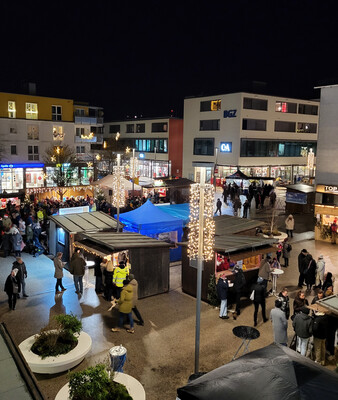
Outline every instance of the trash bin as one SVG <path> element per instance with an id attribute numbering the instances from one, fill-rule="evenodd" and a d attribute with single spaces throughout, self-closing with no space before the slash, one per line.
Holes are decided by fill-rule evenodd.
<path id="1" fill-rule="evenodd" d="M 110 349 L 109 352 L 111 364 L 111 370 L 119 372 L 123 372 L 123 367 L 125 363 L 127 354 L 127 352 L 126 348 L 121 345 L 119 346 L 115 346 Z"/>

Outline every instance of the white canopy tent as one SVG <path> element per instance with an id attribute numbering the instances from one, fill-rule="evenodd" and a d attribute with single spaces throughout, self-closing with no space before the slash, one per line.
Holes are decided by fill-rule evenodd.
<path id="1" fill-rule="evenodd" d="M 114 176 L 110 174 L 99 180 L 93 182 L 93 185 L 98 186 L 103 189 L 112 189 L 113 177 Z M 126 179 L 124 179 L 124 183 L 125 189 L 126 190 L 128 191 L 133 190 L 133 186 L 132 182 Z M 134 189 L 135 191 L 139 190 L 140 191 L 141 190 L 141 186 L 137 184 L 134 184 Z"/>

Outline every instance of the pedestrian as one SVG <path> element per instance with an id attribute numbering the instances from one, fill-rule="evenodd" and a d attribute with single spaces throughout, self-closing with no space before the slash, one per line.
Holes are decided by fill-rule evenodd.
<path id="1" fill-rule="evenodd" d="M 336 244 L 337 232 L 337 219 L 334 219 L 334 220 L 330 227 L 331 237 L 331 242 L 332 244 Z"/>
<path id="2" fill-rule="evenodd" d="M 289 262 L 290 254 L 292 250 L 292 248 L 291 244 L 288 243 L 288 238 L 285 238 L 283 242 L 283 246 L 282 253 L 284 260 L 284 267 L 288 267 L 289 266 Z"/>
<path id="3" fill-rule="evenodd" d="M 305 292 L 301 290 L 300 289 L 297 293 L 293 303 L 293 315 L 290 319 L 294 319 L 296 314 L 298 314 L 301 310 L 304 307 L 309 305 L 308 301 L 305 297 Z"/>
<path id="4" fill-rule="evenodd" d="M 279 292 L 278 298 L 282 303 L 281 307 L 280 307 L 281 309 L 285 314 L 286 319 L 288 320 L 290 315 L 290 304 L 288 294 L 288 290 L 285 286 L 280 293 Z"/>
<path id="5" fill-rule="evenodd" d="M 222 203 L 220 199 L 218 198 L 217 202 L 216 203 L 216 209 L 215 213 L 216 215 L 218 211 L 220 215 L 222 215 L 221 206 L 222 208 Z"/>
<path id="6" fill-rule="evenodd" d="M 280 264 L 280 260 L 282 252 L 283 246 L 281 242 L 280 241 L 277 245 L 277 249 L 276 254 L 277 260 Z"/>
<path id="7" fill-rule="evenodd" d="M 327 296 L 326 293 L 329 290 L 331 290 L 333 294 L 333 290 L 334 280 L 335 280 L 331 272 L 327 272 L 324 276 L 324 281 L 322 289 L 323 289 L 325 296 Z"/>
<path id="8" fill-rule="evenodd" d="M 304 262 L 308 253 L 306 249 L 302 249 L 299 255 L 298 256 L 298 265 L 299 275 L 298 284 L 298 288 L 303 289 L 301 288 L 305 285 L 304 284 L 305 277 L 303 273 L 306 266 L 306 265 Z"/>
<path id="9" fill-rule="evenodd" d="M 63 262 L 62 259 L 63 253 L 61 252 L 57 252 L 56 256 L 53 261 L 54 263 L 55 272 L 54 274 L 54 278 L 56 278 L 55 294 L 58 294 L 66 290 L 63 285 L 62 281 L 63 275 L 63 269 L 66 262 Z M 58 289 L 60 288 L 61 290 Z"/>
<path id="10" fill-rule="evenodd" d="M 319 300 L 322 300 L 324 297 L 324 291 L 321 289 L 319 289 L 317 293 L 312 300 L 311 304 L 313 305 L 314 304 Z"/>
<path id="11" fill-rule="evenodd" d="M 4 290 L 6 293 L 8 297 L 8 301 L 9 307 L 11 310 L 15 310 L 16 303 L 18 294 L 20 293 L 21 287 L 21 283 L 19 278 L 17 275 L 18 271 L 17 267 L 11 271 L 6 280 Z"/>
<path id="12" fill-rule="evenodd" d="M 315 311 L 313 321 L 313 341 L 315 357 L 315 362 L 319 363 L 323 366 L 325 365 L 326 345 L 326 339 L 328 332 L 328 318 L 324 312 Z"/>
<path id="13" fill-rule="evenodd" d="M 21 252 L 23 241 L 22 237 L 19 231 L 16 226 L 17 225 L 13 225 L 11 229 L 10 228 L 11 236 L 12 248 L 14 253 L 16 257 L 21 257 Z"/>
<path id="14" fill-rule="evenodd" d="M 111 256 L 107 256 L 100 265 L 102 270 L 104 289 L 104 297 L 107 301 L 111 301 L 112 299 L 116 297 L 116 288 L 113 282 L 114 267 L 113 262 L 111 258 Z"/>
<path id="15" fill-rule="evenodd" d="M 235 276 L 234 281 L 234 286 L 233 286 L 235 293 L 236 297 L 235 302 L 236 300 L 236 307 L 234 315 L 233 313 L 233 317 L 236 321 L 236 317 L 240 315 L 241 297 L 242 292 L 246 283 L 246 280 L 243 272 L 241 268 L 237 265 L 236 265 L 234 269 Z"/>
<path id="16" fill-rule="evenodd" d="M 119 300 L 118 299 L 119 309 L 119 317 L 118 328 L 112 328 L 111 330 L 114 332 L 119 332 L 123 327 L 124 319 L 126 316 L 129 320 L 130 328 L 126 332 L 134 334 L 134 322 L 132 317 L 133 295 L 133 287 L 128 280 L 124 280 L 122 284 L 122 288 Z"/>
<path id="17" fill-rule="evenodd" d="M 125 265 L 124 261 L 123 260 L 119 262 L 119 266 L 114 269 L 113 278 L 113 283 L 115 284 L 116 288 L 116 299 L 120 299 L 120 294 L 122 290 L 123 286 L 123 281 L 126 280 L 128 274 L 128 270 Z"/>
<path id="18" fill-rule="evenodd" d="M 243 218 L 247 218 L 249 207 L 250 209 L 250 204 L 248 199 L 246 199 L 243 205 Z"/>
<path id="19" fill-rule="evenodd" d="M 305 269 L 304 269 L 303 273 L 305 277 L 305 282 L 307 286 L 307 290 L 310 291 L 312 287 L 315 283 L 316 275 L 316 263 L 311 254 L 309 253 L 304 260 L 303 264 L 305 265 Z"/>
<path id="20" fill-rule="evenodd" d="M 252 290 L 254 290 L 254 326 L 257 326 L 257 317 L 259 306 L 261 304 L 263 322 L 265 323 L 268 320 L 266 316 L 266 290 L 264 286 L 263 278 L 259 277 L 258 276 L 257 283 L 253 286 Z"/>
<path id="21" fill-rule="evenodd" d="M 102 275 L 102 271 L 101 267 L 102 259 L 100 256 L 96 256 L 94 260 L 95 264 L 94 265 L 95 286 L 95 290 L 97 294 L 101 294 L 103 292 Z"/>
<path id="22" fill-rule="evenodd" d="M 300 310 L 300 311 L 295 317 L 293 321 L 293 327 L 295 332 L 297 336 L 297 345 L 296 349 L 301 355 L 305 356 L 309 339 L 312 335 L 312 331 L 313 325 L 312 319 L 309 315 L 309 309 L 304 305 Z"/>
<path id="23" fill-rule="evenodd" d="M 236 196 L 234 201 L 233 204 L 234 216 L 238 216 L 238 213 L 242 206 L 242 204 L 238 196 Z"/>
<path id="24" fill-rule="evenodd" d="M 271 271 L 272 271 L 270 263 L 271 259 L 271 258 L 268 254 L 261 262 L 258 274 L 258 276 L 262 278 L 263 279 L 263 283 L 262 284 L 264 287 L 266 293 L 268 283 L 270 276 Z"/>
<path id="25" fill-rule="evenodd" d="M 133 305 L 132 310 L 136 316 L 136 317 L 138 320 L 136 323 L 139 325 L 144 326 L 144 321 L 137 307 L 138 301 L 138 283 L 133 274 L 129 274 L 129 281 L 130 285 L 133 287 Z"/>
<path id="26" fill-rule="evenodd" d="M 291 214 L 286 218 L 285 223 L 287 236 L 293 238 L 294 224 L 294 218 Z"/>
<path id="27" fill-rule="evenodd" d="M 23 295 L 23 297 L 29 297 L 26 293 L 25 289 L 26 285 L 25 280 L 27 277 L 27 271 L 26 266 L 21 257 L 16 257 L 16 261 L 14 262 L 12 266 L 12 270 L 17 269 L 18 269 L 18 271 L 17 276 L 20 281 L 21 286 Z M 18 299 L 20 297 L 19 293 L 18 295 Z"/>
<path id="28" fill-rule="evenodd" d="M 287 340 L 288 342 L 287 334 L 288 322 L 285 313 L 281 310 L 282 305 L 282 301 L 280 299 L 276 299 L 275 302 L 275 308 L 271 310 L 270 315 L 270 320 L 272 321 L 274 336 L 274 343 L 279 344 L 286 346 L 287 346 Z"/>
<path id="29" fill-rule="evenodd" d="M 86 263 L 80 249 L 76 249 L 71 258 L 69 271 L 73 274 L 73 278 L 75 289 L 75 293 L 78 294 L 83 294 L 83 277 L 85 273 L 85 269 Z"/>
<path id="30" fill-rule="evenodd" d="M 316 288 L 321 288 L 324 282 L 325 266 L 325 262 L 322 254 L 318 258 L 317 262 L 316 277 L 316 283 L 315 281 Z"/>
<path id="31" fill-rule="evenodd" d="M 4 252 L 4 258 L 5 258 L 11 254 L 12 246 L 11 236 L 10 229 L 11 228 L 7 227 L 5 228 L 4 229 L 4 233 L 2 237 L 2 248 Z"/>
<path id="32" fill-rule="evenodd" d="M 228 281 L 224 273 L 219 278 L 216 286 L 217 290 L 218 298 L 219 298 L 221 302 L 220 309 L 219 318 L 224 319 L 229 319 L 229 317 L 227 314 L 227 302 L 228 290 L 229 286 Z"/>

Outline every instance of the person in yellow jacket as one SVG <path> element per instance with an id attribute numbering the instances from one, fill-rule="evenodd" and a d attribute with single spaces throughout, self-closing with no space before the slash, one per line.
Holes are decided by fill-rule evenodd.
<path id="1" fill-rule="evenodd" d="M 124 261 L 119 261 L 119 266 L 114 269 L 113 280 L 114 285 L 115 283 L 116 289 L 116 299 L 119 299 L 123 286 L 123 281 L 126 280 L 128 274 L 128 270 L 125 265 Z"/>
<path id="2" fill-rule="evenodd" d="M 118 302 L 119 306 L 119 317 L 118 328 L 114 328 L 110 329 L 114 332 L 120 331 L 120 328 L 123 328 L 124 320 L 125 317 L 128 317 L 129 321 L 130 327 L 126 332 L 134 334 L 134 322 L 132 317 L 133 297 L 133 287 L 128 280 L 124 280 L 120 298 Z"/>

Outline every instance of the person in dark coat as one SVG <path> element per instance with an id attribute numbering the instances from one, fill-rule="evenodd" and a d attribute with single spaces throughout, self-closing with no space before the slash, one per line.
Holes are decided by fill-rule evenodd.
<path id="1" fill-rule="evenodd" d="M 4 290 L 6 293 L 8 297 L 8 301 L 9 307 L 11 310 L 15 310 L 16 303 L 18 294 L 19 294 L 21 289 L 21 285 L 19 277 L 17 276 L 18 270 L 19 269 L 13 269 L 6 279 Z"/>
<path id="2" fill-rule="evenodd" d="M 288 320 L 290 315 L 290 306 L 288 294 L 288 289 L 285 287 L 284 287 L 278 296 L 279 300 L 282 302 L 281 309 L 285 314 L 286 319 Z"/>
<path id="3" fill-rule="evenodd" d="M 83 294 L 83 277 L 85 273 L 85 269 L 86 263 L 80 249 L 77 249 L 72 256 L 70 263 L 70 266 L 69 270 L 73 275 L 74 284 L 75 288 L 75 293 L 79 294 Z"/>
<path id="4" fill-rule="evenodd" d="M 305 277 L 305 282 L 307 286 L 307 290 L 311 290 L 312 286 L 315 285 L 316 275 L 316 269 L 317 267 L 316 262 L 313 258 L 311 254 L 308 254 L 304 260 L 303 263 L 305 266 L 303 273 Z"/>
<path id="5" fill-rule="evenodd" d="M 11 228 L 7 227 L 5 228 L 4 229 L 4 234 L 2 237 L 2 248 L 4 252 L 4 258 L 5 258 L 10 255 L 12 249 L 12 245 L 10 229 Z"/>
<path id="6" fill-rule="evenodd" d="M 258 313 L 259 305 L 261 305 L 262 311 L 263 322 L 265 322 L 268 320 L 266 316 L 266 302 L 265 297 L 266 299 L 265 292 L 265 288 L 263 284 L 264 280 L 260 277 L 258 277 L 257 282 L 252 288 L 252 290 L 254 290 L 254 320 L 254 326 L 257 326 L 257 317 Z"/>
<path id="7" fill-rule="evenodd" d="M 27 271 L 26 266 L 21 257 L 16 257 L 16 261 L 14 262 L 12 266 L 12 270 L 17 269 L 18 269 L 18 271 L 17 276 L 20 281 L 21 286 L 23 295 L 23 297 L 30 297 L 26 294 L 25 287 L 26 287 L 25 282 L 26 277 L 27 279 Z M 19 293 L 17 297 L 20 297 Z"/>
<path id="8" fill-rule="evenodd" d="M 305 292 L 301 290 L 300 289 L 297 293 L 293 303 L 294 316 L 300 312 L 303 307 L 309 305 L 308 301 L 305 297 Z M 294 318 L 293 316 L 292 320 Z"/>
<path id="9" fill-rule="evenodd" d="M 240 315 L 240 305 L 241 305 L 240 301 L 242 292 L 246 282 L 244 274 L 241 268 L 237 265 L 236 265 L 234 269 L 235 274 L 234 285 L 233 287 L 236 295 L 236 307 L 234 315 L 233 313 L 233 318 L 236 319 L 236 317 Z"/>
<path id="10" fill-rule="evenodd" d="M 316 311 L 314 316 L 313 323 L 313 336 L 314 340 L 313 341 L 315 356 L 315 361 L 320 364 L 324 366 L 325 365 L 326 345 L 326 339 L 328 332 L 328 318 L 324 313 Z"/>
<path id="11" fill-rule="evenodd" d="M 298 266 L 299 274 L 298 287 L 301 289 L 303 287 L 305 278 L 303 274 L 303 272 L 304 268 L 303 263 L 308 253 L 306 249 L 302 249 L 302 250 L 298 256 Z"/>
<path id="12" fill-rule="evenodd" d="M 331 288 L 333 292 L 333 277 L 331 272 L 327 272 L 326 276 L 325 276 L 323 285 L 322 290 L 324 291 L 324 295 L 329 288 Z"/>
<path id="13" fill-rule="evenodd" d="M 293 323 L 294 330 L 297 336 L 297 350 L 301 355 L 305 356 L 309 339 L 312 335 L 313 322 L 311 317 L 309 315 L 309 310 L 305 305 L 300 311 L 294 318 Z"/>
<path id="14" fill-rule="evenodd" d="M 99 294 L 103 292 L 102 270 L 101 268 L 102 258 L 98 256 L 96 256 L 94 260 L 95 264 L 94 265 L 95 286 L 95 292 Z"/>
<path id="15" fill-rule="evenodd" d="M 64 266 L 66 263 L 62 261 L 63 252 L 57 252 L 57 254 L 53 261 L 55 269 L 54 278 L 56 278 L 55 294 L 58 294 L 66 290 L 63 285 L 62 281 L 63 275 L 63 270 Z"/>
<path id="16" fill-rule="evenodd" d="M 223 275 L 219 277 L 217 284 L 217 292 L 218 296 L 221 301 L 220 309 L 219 318 L 223 319 L 227 319 L 229 318 L 227 314 L 227 302 L 228 290 L 229 286 L 228 281 L 225 275 L 223 273 Z"/>
<path id="17" fill-rule="evenodd" d="M 215 213 L 216 215 L 218 211 L 221 216 L 222 214 L 221 208 L 222 206 L 222 202 L 219 198 L 216 203 L 216 209 Z"/>

